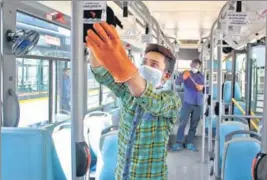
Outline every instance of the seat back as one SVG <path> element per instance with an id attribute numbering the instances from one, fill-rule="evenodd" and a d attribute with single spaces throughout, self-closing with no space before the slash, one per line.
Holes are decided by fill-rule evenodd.
<path id="1" fill-rule="evenodd" d="M 102 130 L 112 125 L 112 117 L 109 113 L 100 111 L 96 111 L 90 113 L 85 116 L 84 121 L 85 128 L 85 132 L 89 132 L 89 136 L 88 138 L 90 146 L 90 147 L 96 156 L 98 156 L 97 155 L 99 151 L 99 146 L 101 135 Z"/>
<path id="2" fill-rule="evenodd" d="M 231 81 L 226 81 L 224 82 L 223 93 L 223 100 L 225 104 L 230 104 L 232 100 L 231 101 L 231 96 L 232 86 L 231 88 L 232 84 Z M 239 84 L 237 83 L 239 82 L 235 82 L 235 89 L 234 96 L 235 100 L 239 101 L 240 99 L 241 101 L 241 89 Z"/>
<path id="3" fill-rule="evenodd" d="M 100 151 L 98 155 L 97 165 L 96 170 L 96 180 L 115 180 L 115 171 L 117 164 L 118 144 L 118 131 L 116 130 L 117 131 L 112 131 L 107 133 L 107 134 L 102 135 L 100 142 Z"/>
<path id="4" fill-rule="evenodd" d="M 218 119 L 218 117 L 217 116 L 213 116 L 211 119 L 209 115 L 208 117 L 205 118 L 205 132 L 207 136 L 208 134 L 209 127 L 211 120 L 212 122 L 212 135 L 214 138 L 216 131 L 216 123 Z"/>
<path id="5" fill-rule="evenodd" d="M 252 176 L 251 172 L 252 164 L 253 159 L 260 150 L 261 149 L 260 140 L 249 137 L 235 137 L 229 140 L 228 141 L 226 136 L 226 140 L 224 150 L 223 158 L 222 175 L 222 179 L 225 180 L 251 180 Z M 233 131 L 232 135 L 236 133 L 234 132 Z"/>
<path id="6" fill-rule="evenodd" d="M 232 121 L 227 121 L 229 122 L 225 122 L 220 125 L 220 162 L 222 163 L 223 154 L 224 150 L 224 146 L 225 140 L 226 135 L 232 132 L 239 130 L 249 130 L 249 129 L 248 125 L 244 124 L 244 123 Z M 234 137 L 246 137 L 249 135 L 243 134 L 239 134 Z"/>
<path id="7" fill-rule="evenodd" d="M 22 180 L 51 180 L 66 179 L 58 158 L 54 145 L 53 141 L 50 135 L 46 130 L 27 128 L 2 128 L 1 136 L 2 138 L 2 167 L 2 180 L 13 180 L 17 179 Z"/>
<path id="8" fill-rule="evenodd" d="M 71 126 L 69 122 L 66 123 L 62 124 L 61 124 L 54 128 L 54 130 L 52 136 L 55 143 L 55 147 L 61 164 L 64 172 L 67 179 L 71 179 L 72 178 L 71 154 Z"/>
<path id="9" fill-rule="evenodd" d="M 217 84 L 213 84 L 213 99 L 216 100 L 217 100 L 217 99 L 218 95 L 217 97 L 218 91 L 218 85 Z"/>
<path id="10" fill-rule="evenodd" d="M 232 112 L 236 115 L 243 115 L 242 111 L 240 109 L 239 111 L 239 107 L 238 109 L 236 105 L 234 105 L 234 112 Z M 246 105 L 245 102 L 239 101 L 237 101 L 238 103 L 242 108 L 244 111 L 246 109 Z"/>

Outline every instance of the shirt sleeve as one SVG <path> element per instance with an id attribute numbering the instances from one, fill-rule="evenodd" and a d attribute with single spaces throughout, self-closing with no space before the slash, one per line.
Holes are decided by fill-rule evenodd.
<path id="1" fill-rule="evenodd" d="M 181 105 L 181 100 L 178 95 L 171 91 L 161 92 L 156 92 L 156 91 L 151 84 L 147 83 L 146 88 L 144 92 L 141 97 L 136 98 L 138 104 L 144 108 L 147 111 L 151 113 L 156 116 L 163 116 L 167 118 L 176 118 L 179 111 L 180 111 Z"/>
<path id="2" fill-rule="evenodd" d="M 113 78 L 112 76 L 104 67 L 100 66 L 101 67 L 94 67 L 96 68 L 91 67 L 91 70 L 97 82 L 103 85 L 104 85 L 110 89 L 117 97 L 121 99 L 123 103 L 127 103 L 129 101 L 133 98 L 128 88 L 124 83 L 120 84 L 116 83 Z"/>

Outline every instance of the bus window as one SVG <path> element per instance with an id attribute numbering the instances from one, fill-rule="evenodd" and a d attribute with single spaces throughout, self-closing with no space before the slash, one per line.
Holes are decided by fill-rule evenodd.
<path id="1" fill-rule="evenodd" d="M 56 111 L 54 122 L 62 121 L 66 120 L 70 118 L 71 108 L 71 98 L 70 100 L 71 94 L 71 79 L 70 62 L 67 62 L 60 61 L 56 62 L 56 95 L 55 99 L 56 105 L 55 107 Z"/>
<path id="2" fill-rule="evenodd" d="M 30 59 L 20 58 L 16 58 L 17 66 L 17 94 L 18 94 L 21 111 L 19 126 L 23 127 L 31 125 L 42 125 L 48 123 L 48 105 L 49 99 L 48 101 L 49 78 L 49 62 L 46 60 Z"/>
<path id="3" fill-rule="evenodd" d="M 71 102 L 62 98 L 62 95 L 68 93 L 68 91 L 61 91 L 63 87 L 67 87 L 67 81 L 63 81 L 65 86 L 62 86 L 63 79 L 65 72 L 64 68 L 69 67 L 66 63 L 70 58 L 70 30 L 66 29 L 54 24 L 23 12 L 17 11 L 16 18 L 16 30 L 34 30 L 40 33 L 40 38 L 36 47 L 28 53 L 27 58 L 17 58 L 17 93 L 18 93 L 21 110 L 21 114 L 19 126 L 27 126 L 38 127 L 54 121 L 69 119 L 70 111 L 69 105 Z M 48 91 L 51 83 L 54 83 L 52 92 Z M 49 94 L 53 94 L 54 98 L 52 102 L 50 97 L 49 99 Z M 63 58 L 64 61 L 55 60 L 52 58 Z M 50 118 L 49 111 L 49 107 L 53 114 Z M 57 68 L 49 68 L 53 65 Z M 50 77 L 52 73 L 54 75 Z"/>
<path id="4" fill-rule="evenodd" d="M 88 95 L 87 108 L 88 110 L 98 107 L 100 104 L 99 100 L 100 92 L 100 86 L 99 84 L 95 79 L 91 71 L 90 66 L 89 64 L 88 66 Z"/>

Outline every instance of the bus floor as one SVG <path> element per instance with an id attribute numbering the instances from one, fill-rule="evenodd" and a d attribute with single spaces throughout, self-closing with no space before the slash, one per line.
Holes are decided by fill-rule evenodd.
<path id="1" fill-rule="evenodd" d="M 201 162 L 201 154 L 202 154 L 201 150 L 202 144 L 202 140 L 201 136 L 197 136 L 196 135 L 194 144 L 196 145 L 199 151 L 197 152 L 192 152 L 188 150 L 182 150 L 178 152 L 168 152 L 167 162 L 169 175 L 168 180 L 179 180 L 177 179 L 186 180 L 207 180 L 208 178 L 208 166 L 206 162 L 204 163 Z M 205 154 L 205 160 L 207 157 L 208 153 L 206 153 Z M 207 152 L 207 147 L 205 151 L 206 152 Z M 207 140 L 206 143 L 207 145 Z"/>
<path id="2" fill-rule="evenodd" d="M 207 180 L 208 178 L 208 166 L 207 162 L 203 163 L 201 162 L 202 150 L 202 140 L 201 133 L 202 132 L 198 131 L 194 141 L 194 143 L 198 149 L 198 152 L 193 152 L 185 149 L 178 152 L 168 152 L 167 162 L 169 175 L 168 180 L 179 180 L 177 179 L 186 180 Z M 205 149 L 205 159 L 207 159 L 208 155 L 207 140 L 206 138 Z M 201 128 L 201 124 L 198 129 L 200 130 Z"/>

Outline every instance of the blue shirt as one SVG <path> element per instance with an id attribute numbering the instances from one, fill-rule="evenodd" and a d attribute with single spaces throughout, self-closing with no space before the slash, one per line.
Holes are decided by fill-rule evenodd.
<path id="1" fill-rule="evenodd" d="M 197 90 L 195 85 L 191 79 L 192 78 L 195 82 L 196 83 L 200 85 L 204 85 L 204 76 L 202 73 L 198 72 L 199 73 L 194 73 L 190 71 L 191 76 L 192 77 L 185 80 L 183 80 L 183 72 L 176 80 L 176 84 L 180 84 L 183 83 L 184 85 L 184 95 L 183 102 L 185 102 L 189 104 L 196 105 L 202 105 L 203 103 L 203 92 Z"/>

